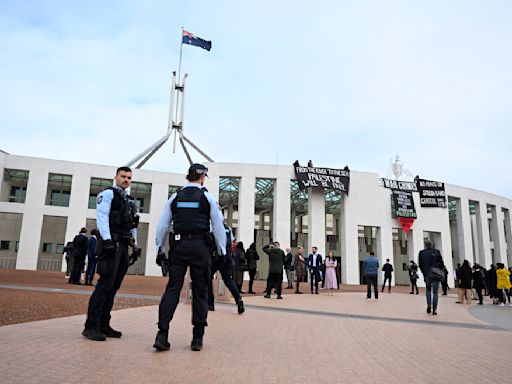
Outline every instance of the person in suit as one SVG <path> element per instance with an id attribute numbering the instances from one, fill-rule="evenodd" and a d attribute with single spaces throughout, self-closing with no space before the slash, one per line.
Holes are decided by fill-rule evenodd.
<path id="1" fill-rule="evenodd" d="M 323 263 L 321 254 L 317 253 L 318 249 L 315 245 L 312 248 L 312 253 L 308 255 L 308 260 L 307 265 L 310 272 L 311 278 L 310 282 L 311 286 L 311 294 L 318 294 L 318 286 L 320 279 L 321 281 L 320 273 Z M 313 285 L 315 286 L 315 290 L 313 292 Z"/>
<path id="2" fill-rule="evenodd" d="M 78 235 L 76 235 L 73 241 L 73 249 L 72 256 L 74 260 L 73 263 L 73 269 L 70 276 L 68 283 L 77 285 L 81 285 L 80 281 L 81 273 L 83 269 L 85 264 L 85 260 L 87 253 L 87 245 L 88 239 L 86 235 L 87 230 L 84 226 L 80 231 Z"/>
<path id="3" fill-rule="evenodd" d="M 419 252 L 419 267 L 424 277 L 426 285 L 427 314 L 437 315 L 438 292 L 440 281 L 439 279 L 431 275 L 432 268 L 444 269 L 444 264 L 442 256 L 439 250 L 435 249 L 431 240 L 427 239 L 424 244 L 426 248 Z"/>
<path id="4" fill-rule="evenodd" d="M 93 285 L 92 282 L 94 278 L 94 275 L 96 271 L 97 258 L 96 249 L 97 239 L 99 234 L 98 230 L 95 228 L 90 231 L 91 235 L 88 240 L 87 245 L 87 257 L 88 261 L 87 264 L 87 268 L 85 280 L 85 285 Z"/>

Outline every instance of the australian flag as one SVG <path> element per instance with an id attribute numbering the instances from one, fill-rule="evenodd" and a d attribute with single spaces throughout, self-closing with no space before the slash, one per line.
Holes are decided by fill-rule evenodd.
<path id="1" fill-rule="evenodd" d="M 197 46 L 207 50 L 208 51 L 210 51 L 212 45 L 211 41 L 208 41 L 200 38 L 187 31 L 183 30 L 182 38 L 182 42 L 183 44 L 187 44 Z"/>

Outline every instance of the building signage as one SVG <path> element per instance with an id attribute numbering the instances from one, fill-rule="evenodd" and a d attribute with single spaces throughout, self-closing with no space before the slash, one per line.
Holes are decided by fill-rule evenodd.
<path id="1" fill-rule="evenodd" d="M 381 178 L 380 181 L 381 185 L 387 188 L 392 189 L 404 191 L 408 191 L 415 192 L 417 191 L 417 187 L 415 182 L 403 181 L 389 179 Z"/>
<path id="2" fill-rule="evenodd" d="M 415 210 L 413 196 L 411 192 L 407 191 L 403 191 L 392 189 L 392 209 L 394 217 L 403 218 L 418 218 Z"/>
<path id="3" fill-rule="evenodd" d="M 350 175 L 350 171 L 348 167 L 344 169 L 336 169 L 312 167 L 305 167 L 300 165 L 295 167 L 295 173 L 298 183 L 300 189 L 312 188 L 333 189 L 348 195 L 349 191 Z"/>
<path id="4" fill-rule="evenodd" d="M 431 181 L 422 179 L 416 179 L 416 185 L 419 193 L 420 199 L 420 203 L 421 207 L 439 207 L 446 208 L 447 206 L 445 187 L 444 183 L 435 181 Z"/>

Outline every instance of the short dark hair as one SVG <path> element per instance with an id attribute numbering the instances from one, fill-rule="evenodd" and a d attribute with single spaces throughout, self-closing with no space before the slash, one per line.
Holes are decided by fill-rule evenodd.
<path id="1" fill-rule="evenodd" d="M 198 174 L 194 172 L 187 174 L 186 179 L 189 181 L 196 181 L 200 179 L 202 175 Z"/>
<path id="2" fill-rule="evenodd" d="M 388 263 L 390 259 L 386 259 L 386 260 Z"/>
<path id="3" fill-rule="evenodd" d="M 370 255 L 374 256 L 376 254 L 372 251 L 371 250 Z"/>
<path id="4" fill-rule="evenodd" d="M 123 166 L 119 167 L 116 171 L 116 175 L 117 175 L 121 172 L 129 172 L 131 173 L 132 171 L 130 167 L 126 166 Z"/>
<path id="5" fill-rule="evenodd" d="M 83 227 L 82 227 L 80 231 L 80 233 L 87 233 L 87 228 Z"/>

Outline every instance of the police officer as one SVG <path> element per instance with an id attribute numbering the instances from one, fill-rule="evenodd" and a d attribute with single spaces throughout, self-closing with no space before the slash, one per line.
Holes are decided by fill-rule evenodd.
<path id="1" fill-rule="evenodd" d="M 222 258 L 222 255 L 217 255 L 214 259 L 212 267 L 210 283 L 208 287 L 208 307 L 211 312 L 215 310 L 214 304 L 213 283 L 213 278 L 216 272 L 219 271 L 226 287 L 228 288 L 234 298 L 238 308 L 238 314 L 242 315 L 245 311 L 244 304 L 239 291 L 233 279 L 233 269 L 234 265 L 233 263 L 231 246 L 234 240 L 231 230 L 225 223 L 226 241 L 226 256 Z"/>
<path id="2" fill-rule="evenodd" d="M 98 250 L 97 272 L 100 276 L 89 302 L 87 318 L 82 335 L 91 340 L 103 341 L 108 337 L 120 338 L 122 333 L 111 328 L 110 323 L 110 314 L 117 291 L 120 287 L 129 265 L 128 244 L 132 241 L 136 241 L 136 229 L 138 222 L 138 216 L 133 198 L 127 194 L 126 189 L 130 187 L 132 179 L 132 170 L 128 167 L 121 167 L 116 170 L 115 186 L 107 188 L 97 196 L 97 206 L 96 217 L 98 229 L 100 234 Z"/>
<path id="3" fill-rule="evenodd" d="M 160 303 L 159 310 L 158 332 L 153 347 L 159 351 L 168 350 L 170 346 L 168 339 L 169 326 L 178 304 L 186 270 L 189 266 L 193 292 L 192 310 L 193 337 L 190 348 L 194 351 L 201 351 L 203 344 L 204 328 L 207 324 L 206 320 L 208 309 L 207 299 L 211 265 L 210 248 L 210 221 L 218 252 L 222 255 L 226 255 L 226 235 L 223 224 L 223 217 L 212 195 L 202 186 L 209 170 L 201 164 L 192 164 L 186 177 L 189 182 L 172 195 L 166 205 L 157 228 L 156 243 L 159 254 L 164 251 L 164 244 L 169 226 L 173 224 L 173 232 L 170 240 L 171 248 L 169 258 L 169 281 Z"/>

